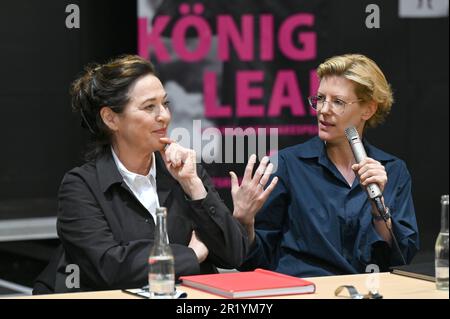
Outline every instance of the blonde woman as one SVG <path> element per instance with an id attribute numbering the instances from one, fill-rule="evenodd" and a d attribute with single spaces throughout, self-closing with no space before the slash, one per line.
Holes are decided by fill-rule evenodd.
<path id="1" fill-rule="evenodd" d="M 389 208 L 391 216 L 387 222 L 397 239 L 403 256 L 409 262 L 418 249 L 419 238 L 411 192 L 411 178 L 404 162 L 392 155 L 388 154 L 373 146 L 364 137 L 365 128 L 376 126 L 385 120 L 390 111 L 393 100 L 391 89 L 384 75 L 374 61 L 362 55 L 349 54 L 328 59 L 318 67 L 317 72 L 320 79 L 320 84 L 316 95 L 309 98 L 310 105 L 317 111 L 318 135 L 305 143 L 290 147 L 278 153 L 278 171 L 272 176 L 278 179 L 278 183 L 258 214 L 235 210 L 235 215 L 247 230 L 251 244 L 251 249 L 241 269 L 250 269 L 261 267 L 292 275 L 303 277 L 359 273 L 365 271 L 366 265 L 375 263 L 383 270 L 392 265 L 401 263 L 401 257 L 393 245 L 393 239 L 383 220 L 368 200 L 364 186 L 375 182 L 383 192 L 385 205 Z M 357 165 L 344 131 L 348 126 L 354 126 L 362 137 L 368 158 Z"/>

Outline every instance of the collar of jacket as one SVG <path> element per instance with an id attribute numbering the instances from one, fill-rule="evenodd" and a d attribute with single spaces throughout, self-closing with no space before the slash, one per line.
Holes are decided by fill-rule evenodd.
<path id="1" fill-rule="evenodd" d="M 302 144 L 299 144 L 296 150 L 296 155 L 301 158 L 322 158 L 327 157 L 326 152 L 325 143 L 317 136 Z M 397 158 L 373 146 L 363 137 L 363 144 L 365 148 L 367 155 L 372 158 L 380 162 L 385 162 L 397 160 L 395 159 Z"/>
<path id="2" fill-rule="evenodd" d="M 96 160 L 96 169 L 99 182 L 102 192 L 107 192 L 113 184 L 119 184 L 124 188 L 130 192 L 131 191 L 123 179 L 114 161 L 111 151 L 109 150 L 102 155 L 100 155 Z M 159 201 L 161 206 L 163 206 L 173 188 L 177 184 L 176 180 L 172 177 L 167 169 L 163 160 L 159 152 L 155 152 L 156 168 L 156 182 Z"/>

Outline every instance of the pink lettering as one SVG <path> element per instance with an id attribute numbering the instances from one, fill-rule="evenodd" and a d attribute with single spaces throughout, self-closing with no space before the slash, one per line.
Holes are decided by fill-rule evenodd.
<path id="1" fill-rule="evenodd" d="M 155 22 L 149 35 L 147 29 L 148 22 L 146 18 L 138 18 L 138 54 L 142 57 L 148 59 L 149 57 L 149 49 L 153 47 L 156 57 L 159 61 L 166 62 L 170 60 L 170 56 L 167 49 L 161 41 L 162 33 L 164 29 L 170 21 L 170 16 L 158 16 L 155 20 Z"/>
<path id="2" fill-rule="evenodd" d="M 260 20 L 260 57 L 262 61 L 269 61 L 273 60 L 274 56 L 274 39 L 273 35 L 274 25 L 274 19 L 272 15 L 261 15 Z"/>
<path id="3" fill-rule="evenodd" d="M 231 178 L 229 177 L 221 177 L 213 176 L 215 177 L 211 177 L 211 178 L 216 189 L 231 188 Z M 239 186 L 242 182 L 243 176 L 238 176 L 238 180 Z"/>
<path id="4" fill-rule="evenodd" d="M 205 117 L 209 118 L 230 117 L 232 116 L 232 110 L 230 106 L 224 105 L 222 106 L 218 105 L 217 88 L 216 74 L 214 72 L 210 72 L 206 71 L 203 76 L 204 88 L 203 88 L 205 111 Z"/>
<path id="5" fill-rule="evenodd" d="M 281 26 L 279 32 L 279 45 L 281 50 L 285 56 L 292 59 L 301 61 L 306 60 L 313 60 L 316 56 L 316 36 L 315 32 L 298 32 L 298 40 L 302 46 L 301 50 L 295 46 L 293 42 L 293 33 L 299 26 L 307 26 L 311 27 L 314 23 L 314 16 L 311 14 L 296 14 L 285 20 Z"/>
<path id="6" fill-rule="evenodd" d="M 261 87 L 257 87 L 251 86 L 252 83 L 259 82 L 263 82 L 264 75 L 262 71 L 238 71 L 236 77 L 237 78 L 236 82 L 237 116 L 240 117 L 264 117 L 264 105 L 251 105 L 250 102 L 251 99 L 261 99 L 263 96 L 263 90 Z"/>
<path id="7" fill-rule="evenodd" d="M 205 19 L 198 16 L 190 15 L 182 18 L 175 23 L 174 29 L 172 34 L 172 38 L 174 49 L 181 59 L 190 62 L 198 61 L 207 56 L 211 45 L 212 35 L 211 28 Z M 193 51 L 189 50 L 186 44 L 186 33 L 191 28 L 195 29 L 197 33 L 197 47 Z M 185 4 L 180 6 L 180 12 L 183 14 L 188 14 L 190 10 L 189 6 Z M 199 14 L 203 12 L 203 5 L 197 3 L 194 7 L 194 11 Z"/>
<path id="8" fill-rule="evenodd" d="M 280 136 L 290 136 L 313 135 L 317 135 L 318 129 L 317 124 L 257 124 L 259 125 L 245 126 L 239 127 L 244 131 L 249 128 L 251 128 L 258 131 L 258 137 L 265 133 L 266 136 L 272 134 L 271 129 L 277 129 L 277 134 Z M 237 134 L 233 128 L 230 132 L 230 126 L 219 126 L 214 128 L 219 130 L 225 136 L 230 135 L 239 136 L 243 134 Z M 206 130 L 208 128 L 202 128 L 202 131 Z M 266 129 L 261 133 L 260 129 Z"/>
<path id="9" fill-rule="evenodd" d="M 264 80 L 264 71 L 238 71 L 236 74 L 235 100 L 236 104 L 235 112 L 237 117 L 263 117 L 266 115 L 269 117 L 275 117 L 280 116 L 284 108 L 289 108 L 292 116 L 302 117 L 307 115 L 302 95 L 295 70 L 280 70 L 276 75 L 267 109 L 263 104 L 256 104 L 255 100 L 261 100 L 265 97 L 265 93 L 262 84 Z M 204 88 L 205 116 L 213 118 L 224 117 L 231 117 L 233 112 L 231 106 L 227 105 L 220 105 L 218 101 L 217 90 L 217 83 L 216 74 L 212 72 L 205 72 L 203 80 Z M 310 79 L 310 88 L 311 95 L 315 94 L 319 85 L 317 76 L 315 70 L 309 71 Z M 308 114 L 315 116 L 315 112 L 312 108 Z"/>
<path id="10" fill-rule="evenodd" d="M 268 115 L 272 117 L 279 116 L 283 107 L 287 107 L 291 108 L 292 115 L 297 116 L 302 116 L 306 114 L 304 107 L 301 94 L 299 89 L 296 75 L 294 71 L 290 70 L 280 70 L 277 75 L 273 90 L 272 91 L 272 96 L 270 101 Z"/>
<path id="11" fill-rule="evenodd" d="M 259 16 L 248 15 L 242 15 L 238 23 L 234 17 L 227 15 L 218 15 L 216 19 L 216 25 L 218 44 L 218 59 L 222 61 L 228 61 L 234 52 L 240 61 L 251 61 L 255 59 L 255 50 L 259 50 L 259 58 L 263 61 L 273 61 L 275 52 L 275 37 L 278 36 L 278 43 L 281 53 L 289 59 L 301 61 L 316 59 L 317 53 L 317 37 L 315 31 L 305 31 L 304 28 L 313 28 L 315 19 L 314 15 L 307 13 L 298 13 L 285 19 L 276 32 L 274 25 L 274 16 L 270 14 L 263 14 Z M 211 27 L 202 15 L 205 7 L 200 3 L 192 4 L 182 3 L 179 7 L 179 11 L 182 17 L 174 23 L 171 37 L 174 52 L 183 60 L 190 62 L 198 61 L 206 57 L 211 49 L 212 35 Z M 170 61 L 170 55 L 162 40 L 163 34 L 171 19 L 171 16 L 157 16 L 149 33 L 147 18 L 139 18 L 138 23 L 138 54 L 148 59 L 150 51 L 154 50 L 155 57 L 162 62 Z M 259 21 L 259 47 L 255 43 L 256 34 L 255 30 L 255 21 Z M 191 38 L 197 42 L 188 40 L 190 35 L 188 34 L 193 28 L 198 36 Z"/>
<path id="12" fill-rule="evenodd" d="M 224 61 L 228 61 L 230 58 L 230 43 L 231 43 L 241 61 L 251 61 L 254 55 L 253 48 L 253 37 L 254 33 L 253 20 L 253 16 L 249 15 L 243 15 L 241 18 L 241 35 L 239 32 L 237 26 L 236 26 L 232 17 L 227 15 L 220 15 L 217 20 L 218 50 L 219 58 Z"/>

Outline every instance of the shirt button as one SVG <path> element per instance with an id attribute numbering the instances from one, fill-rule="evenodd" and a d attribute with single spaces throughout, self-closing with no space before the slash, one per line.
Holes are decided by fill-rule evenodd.
<path id="1" fill-rule="evenodd" d="M 209 211 L 211 215 L 215 215 L 216 211 L 214 206 L 211 206 L 209 209 Z"/>
<path id="2" fill-rule="evenodd" d="M 148 223 L 149 223 L 149 219 L 145 219 L 145 222 Z"/>

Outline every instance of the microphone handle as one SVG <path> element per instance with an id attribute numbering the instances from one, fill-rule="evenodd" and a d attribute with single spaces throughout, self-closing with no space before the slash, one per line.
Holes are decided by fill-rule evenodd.
<path id="1" fill-rule="evenodd" d="M 359 163 L 364 159 L 367 157 L 364 147 L 359 138 L 353 138 L 350 144 L 355 158 L 356 162 Z M 377 184 L 373 183 L 370 184 L 366 186 L 366 190 L 370 199 L 372 199 L 383 196 L 382 195 L 382 193 L 380 189 Z"/>

